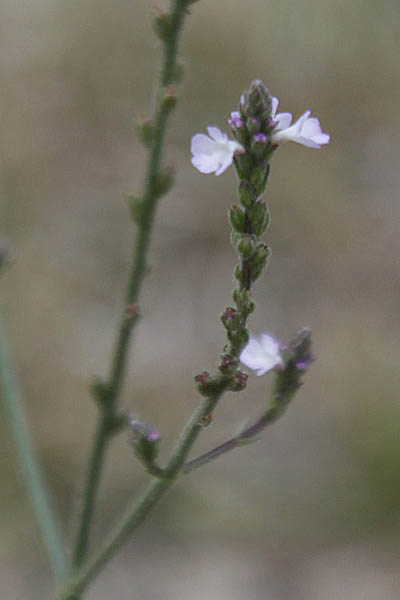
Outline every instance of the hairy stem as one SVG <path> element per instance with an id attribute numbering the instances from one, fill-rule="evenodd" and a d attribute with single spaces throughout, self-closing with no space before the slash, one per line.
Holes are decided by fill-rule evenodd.
<path id="1" fill-rule="evenodd" d="M 0 384 L 1 394 L 19 459 L 22 469 L 23 478 L 31 501 L 55 577 L 60 580 L 65 576 L 67 565 L 63 544 L 50 499 L 28 430 L 23 410 L 21 396 L 9 357 L 5 345 L 5 338 L 2 326 L 0 322 Z"/>
<path id="2" fill-rule="evenodd" d="M 149 153 L 142 203 L 142 210 L 125 301 L 127 306 L 137 302 L 147 267 L 146 259 L 157 202 L 156 183 L 161 164 L 162 152 L 169 111 L 161 98 L 163 89 L 171 83 L 176 65 L 177 46 L 185 12 L 186 0 L 174 0 L 172 6 L 170 35 L 164 45 L 164 54 L 157 95 L 156 112 L 154 120 L 154 133 Z M 116 413 L 118 400 L 124 380 L 132 331 L 135 321 L 127 319 L 124 311 L 116 342 L 108 384 L 107 402 L 97 426 L 91 454 L 84 493 L 84 499 L 73 557 L 73 565 L 76 567 L 80 565 L 87 554 L 90 532 L 100 478 L 109 440 L 113 432 L 112 423 Z"/>

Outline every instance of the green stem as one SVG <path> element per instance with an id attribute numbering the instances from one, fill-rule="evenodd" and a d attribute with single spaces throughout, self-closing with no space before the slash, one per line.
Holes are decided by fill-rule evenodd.
<path id="1" fill-rule="evenodd" d="M 257 437 L 266 427 L 274 422 L 282 416 L 286 409 L 288 404 L 289 398 L 285 399 L 273 400 L 265 413 L 254 423 L 250 426 L 246 428 L 239 434 L 231 438 L 209 451 L 195 458 L 183 465 L 182 473 L 186 474 L 209 463 L 224 454 L 236 448 L 254 441 Z"/>
<path id="2" fill-rule="evenodd" d="M 172 82 L 175 68 L 179 33 L 182 27 L 187 0 L 174 0 L 172 5 L 171 20 L 171 33 L 164 45 L 164 54 L 157 98 L 157 105 L 154 123 L 154 133 L 148 159 L 139 229 L 133 256 L 132 267 L 127 288 L 125 301 L 127 306 L 137 302 L 147 267 L 146 260 L 157 203 L 156 184 L 161 162 L 163 145 L 168 117 L 169 109 L 162 101 L 162 90 Z M 132 330 L 135 323 L 128 319 L 124 312 L 119 330 L 114 352 L 108 386 L 107 404 L 98 423 L 91 454 L 84 493 L 84 499 L 73 557 L 73 564 L 76 568 L 82 563 L 87 553 L 90 533 L 99 483 L 108 443 L 113 431 L 111 424 L 116 414 L 118 400 L 125 376 Z"/>
<path id="3" fill-rule="evenodd" d="M 214 409 L 223 392 L 222 391 L 211 398 L 204 399 L 196 409 L 188 421 L 166 468 L 164 478 L 155 480 L 151 482 L 139 500 L 129 509 L 96 556 L 85 565 L 73 576 L 60 596 L 60 600 L 74 600 L 80 595 L 108 561 L 134 531 L 177 479 L 188 454 L 203 427 L 202 418 Z"/>
<path id="4" fill-rule="evenodd" d="M 22 469 L 25 484 L 37 519 L 52 568 L 57 579 L 61 580 L 66 575 L 67 563 L 61 538 L 42 473 L 37 460 L 29 433 L 22 405 L 21 395 L 17 383 L 5 345 L 5 338 L 1 321 L 0 324 L 0 378 L 1 394 L 4 404 Z"/>

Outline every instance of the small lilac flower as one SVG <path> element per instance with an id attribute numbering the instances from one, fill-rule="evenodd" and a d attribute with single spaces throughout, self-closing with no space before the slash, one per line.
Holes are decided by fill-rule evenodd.
<path id="1" fill-rule="evenodd" d="M 279 102 L 278 98 L 272 98 L 272 111 L 271 116 L 275 124 L 271 138 L 272 144 L 277 145 L 287 141 L 293 141 L 311 148 L 321 148 L 321 146 L 329 143 L 330 135 L 322 132 L 318 118 L 310 117 L 311 111 L 308 110 L 291 126 L 292 117 L 291 113 L 276 113 Z"/>
<path id="2" fill-rule="evenodd" d="M 230 117 L 228 121 L 229 125 L 236 128 L 237 129 L 241 129 L 244 125 L 243 121 L 241 118 L 239 111 L 232 111 Z"/>
<path id="3" fill-rule="evenodd" d="M 242 351 L 240 355 L 240 361 L 247 367 L 255 371 L 258 377 L 278 366 L 283 367 L 283 362 L 278 341 L 268 334 L 263 332 L 258 338 L 254 337 L 251 337 L 248 343 Z"/>
<path id="4" fill-rule="evenodd" d="M 254 140 L 258 143 L 262 144 L 266 144 L 268 140 L 267 136 L 263 133 L 256 133 L 258 134 L 254 135 Z"/>
<path id="5" fill-rule="evenodd" d="M 308 369 L 309 364 L 305 361 L 300 361 L 296 363 L 296 366 L 298 370 L 304 371 Z"/>
<path id="6" fill-rule="evenodd" d="M 209 126 L 207 129 L 209 137 L 203 134 L 197 134 L 192 137 L 191 143 L 192 163 L 194 167 L 202 173 L 207 174 L 215 172 L 217 176 L 221 174 L 232 164 L 234 155 L 238 153 L 245 153 L 244 149 L 238 142 L 229 140 L 228 136 L 222 132 L 216 127 Z"/>

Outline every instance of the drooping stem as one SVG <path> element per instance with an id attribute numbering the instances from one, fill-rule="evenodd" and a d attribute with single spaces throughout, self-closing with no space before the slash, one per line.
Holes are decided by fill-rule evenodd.
<path id="1" fill-rule="evenodd" d="M 138 233 L 134 250 L 132 265 L 126 292 L 125 304 L 128 306 L 137 303 L 147 267 L 146 260 L 158 197 L 156 191 L 157 176 L 160 170 L 163 146 L 169 110 L 162 98 L 163 89 L 171 83 L 176 66 L 176 59 L 179 35 L 183 22 L 187 0 L 173 0 L 170 18 L 170 33 L 165 41 L 162 68 L 158 87 L 152 140 L 149 153 L 142 200 L 142 207 Z M 116 414 L 118 401 L 125 375 L 132 331 L 137 319 L 127 319 L 124 309 L 114 351 L 108 385 L 107 398 L 98 422 L 93 444 L 84 493 L 84 499 L 73 558 L 75 568 L 81 564 L 87 553 L 90 531 L 101 473 L 109 440 L 114 430 L 113 423 Z"/>
<path id="2" fill-rule="evenodd" d="M 53 510 L 52 503 L 34 449 L 27 427 L 20 393 L 9 356 L 5 346 L 5 338 L 1 321 L 0 324 L 0 382 L 1 394 L 19 459 L 22 469 L 23 478 L 31 501 L 55 577 L 60 580 L 66 575 L 67 563 L 58 524 Z"/>

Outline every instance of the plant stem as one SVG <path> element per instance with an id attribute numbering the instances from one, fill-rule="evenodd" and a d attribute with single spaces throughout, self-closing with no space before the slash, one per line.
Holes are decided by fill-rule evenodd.
<path id="1" fill-rule="evenodd" d="M 253 424 L 245 429 L 240 433 L 209 451 L 190 461 L 183 465 L 182 473 L 186 474 L 214 460 L 220 456 L 236 448 L 256 440 L 258 434 L 275 421 L 285 412 L 288 402 L 286 399 L 280 399 L 279 403 L 273 400 L 265 413 Z"/>
<path id="2" fill-rule="evenodd" d="M 161 164 L 162 152 L 169 110 L 162 100 L 162 90 L 172 82 L 175 68 L 179 33 L 182 27 L 187 0 L 174 0 L 172 4 L 170 35 L 164 45 L 164 55 L 157 96 L 156 112 L 154 122 L 154 133 L 149 153 L 142 203 L 142 210 L 137 238 L 133 256 L 132 267 L 127 287 L 125 302 L 127 307 L 137 302 L 147 267 L 146 259 L 157 202 L 156 183 Z M 98 422 L 93 444 L 84 493 L 84 499 L 73 557 L 73 564 L 76 568 L 81 564 L 87 553 L 90 531 L 101 473 L 109 440 L 113 432 L 111 424 L 116 415 L 117 405 L 125 375 L 132 330 L 136 321 L 127 320 L 124 310 L 114 351 L 108 386 L 107 403 Z"/>
<path id="3" fill-rule="evenodd" d="M 183 464 L 191 448 L 203 427 L 202 418 L 214 409 L 223 392 L 222 391 L 211 398 L 204 399 L 195 410 L 186 425 L 165 470 L 165 475 L 163 479 L 153 480 L 149 485 L 139 500 L 129 509 L 96 556 L 85 565 L 73 576 L 61 595 L 59 600 L 75 600 L 95 577 L 104 565 L 123 544 L 130 535 L 134 532 L 150 511 L 158 502 L 177 479 Z"/>
<path id="4" fill-rule="evenodd" d="M 43 539 L 55 577 L 60 580 L 66 575 L 67 563 L 58 525 L 56 521 L 50 499 L 28 430 L 22 404 L 21 396 L 6 347 L 2 324 L 0 321 L 0 377 L 1 395 L 3 400 L 20 463 L 22 467 L 23 478 L 40 528 Z"/>

